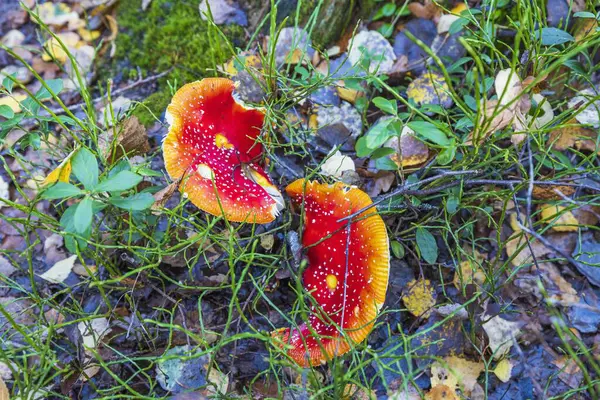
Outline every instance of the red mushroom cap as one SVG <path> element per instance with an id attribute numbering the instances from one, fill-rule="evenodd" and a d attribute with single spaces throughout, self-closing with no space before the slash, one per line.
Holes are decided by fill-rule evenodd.
<path id="1" fill-rule="evenodd" d="M 258 162 L 262 154 L 262 145 L 256 141 L 263 125 L 264 114 L 261 110 L 248 108 L 236 102 L 233 96 L 234 82 L 224 78 L 207 78 L 184 86 L 178 90 L 167 109 L 166 120 L 171 125 L 163 144 L 163 152 L 167 171 L 173 179 L 182 179 L 181 190 L 197 207 L 211 214 L 224 217 L 230 221 L 264 223 L 270 222 L 276 217 L 283 206 L 282 196 Z"/>
<path id="2" fill-rule="evenodd" d="M 372 329 L 378 312 L 385 300 L 389 271 L 389 244 L 385 224 L 374 208 L 363 212 L 352 222 L 348 241 L 347 223 L 337 221 L 373 203 L 368 195 L 359 189 L 340 183 L 330 185 L 299 179 L 285 188 L 295 204 L 304 205 L 304 230 L 302 239 L 309 265 L 303 275 L 303 286 L 312 296 L 319 307 L 312 306 L 308 322 L 300 325 L 298 329 L 285 328 L 274 332 L 273 336 L 280 338 L 289 347 L 288 355 L 301 366 L 305 367 L 318 365 L 349 350 L 351 345 L 341 333 L 338 327 L 342 328 L 353 343 L 359 343 L 365 339 Z M 312 334 L 309 325 L 317 335 Z"/>

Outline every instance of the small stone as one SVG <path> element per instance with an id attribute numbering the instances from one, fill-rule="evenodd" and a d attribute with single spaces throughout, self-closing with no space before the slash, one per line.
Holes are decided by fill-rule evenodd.
<path id="1" fill-rule="evenodd" d="M 581 239 L 577 243 L 577 247 L 572 255 L 578 262 L 576 265 L 577 269 L 593 284 L 600 287 L 600 268 L 596 267 L 600 264 L 600 244 L 595 240 L 594 236 L 591 232 L 587 232 L 582 235 Z"/>
<path id="2" fill-rule="evenodd" d="M 354 66 L 360 65 L 361 62 L 368 62 L 368 69 L 370 73 L 378 72 L 380 74 L 384 74 L 389 73 L 392 69 L 396 56 L 390 43 L 378 31 L 361 31 L 351 41 L 352 48 L 349 50 L 348 59 Z"/>
<path id="3" fill-rule="evenodd" d="M 333 78 L 342 79 L 347 77 L 364 76 L 365 72 L 360 69 L 356 67 L 349 61 L 347 53 L 343 53 L 338 57 L 330 61 L 328 66 L 324 64 L 324 68 L 319 70 L 325 75 L 329 75 Z"/>
<path id="4" fill-rule="evenodd" d="M 232 1 L 220 0 L 204 0 L 199 4 L 200 15 L 203 20 L 208 20 L 208 11 L 209 5 L 214 22 L 218 25 L 224 25 L 235 24 L 243 26 L 247 26 L 248 22 L 246 14 L 239 6 L 239 5 Z"/>
<path id="5" fill-rule="evenodd" d="M 1 208 L 6 205 L 3 200 L 10 200 L 9 183 L 5 181 L 1 174 L 0 177 L 0 208 Z"/>
<path id="6" fill-rule="evenodd" d="M 163 358 L 158 361 L 156 368 L 156 378 L 158 382 L 163 389 L 174 393 L 174 394 L 199 388 L 207 384 L 205 373 L 205 366 L 209 360 L 208 356 L 201 356 L 188 359 L 192 352 L 192 346 L 179 346 L 171 349 L 166 352 Z"/>
<path id="7" fill-rule="evenodd" d="M 310 94 L 310 99 L 314 104 L 322 106 L 339 106 L 341 101 L 337 91 L 335 87 L 329 86 L 324 86 L 326 87 L 321 87 L 314 92 Z"/>
<path id="8" fill-rule="evenodd" d="M 4 276 L 5 277 L 10 277 L 17 269 L 17 268 L 13 266 L 11 262 L 7 259 L 4 256 L 0 255 L 0 275 Z"/>
<path id="9" fill-rule="evenodd" d="M 546 8 L 547 8 L 547 18 L 548 26 L 555 27 L 565 27 L 565 24 L 569 15 L 569 10 L 570 8 L 568 0 L 548 0 Z"/>
<path id="10" fill-rule="evenodd" d="M 17 46 L 20 46 L 25 40 L 25 35 L 21 32 L 19 30 L 13 29 L 8 32 L 2 39 L 1 43 L 7 47 L 11 49 Z"/>
<path id="11" fill-rule="evenodd" d="M 579 302 L 569 308 L 568 317 L 571 322 L 572 326 L 582 333 L 593 333 L 597 332 L 600 325 L 600 303 L 598 300 L 598 296 L 590 289 L 583 293 Z"/>
<path id="12" fill-rule="evenodd" d="M 312 47 L 312 43 L 306 31 L 301 28 L 289 27 L 282 29 L 275 47 L 275 60 L 277 65 L 288 64 L 296 64 L 310 61 L 314 54 L 314 50 Z"/>
<path id="13" fill-rule="evenodd" d="M 7 76 L 13 76 L 20 82 L 24 84 L 31 82 L 33 76 L 29 69 L 25 67 L 21 67 L 13 65 L 10 65 L 0 70 L 0 79 L 4 79 Z"/>
<path id="14" fill-rule="evenodd" d="M 431 46 L 437 34 L 437 28 L 433 21 L 421 18 L 417 18 L 410 21 L 404 25 L 404 29 L 395 36 L 393 49 L 396 57 L 406 56 L 410 70 L 417 73 L 423 71 L 425 66 L 423 61 L 428 57 L 424 51 L 406 35 L 405 31 L 409 32 L 418 39 L 428 46 Z"/>
<path id="15" fill-rule="evenodd" d="M 444 34 L 436 36 L 431 46 L 432 51 L 440 58 L 446 67 L 448 67 L 461 58 L 466 55 L 466 50 L 459 40 L 461 33 L 457 33 L 455 34 Z M 435 65 L 435 61 L 431 58 L 428 63 L 431 65 Z"/>
<path id="16" fill-rule="evenodd" d="M 600 109 L 600 100 L 589 102 L 598 96 L 597 89 L 588 88 L 579 92 L 579 95 L 574 97 L 568 101 L 568 107 L 573 108 L 577 106 L 577 108 L 585 107 L 585 109 L 576 115 L 576 120 L 582 124 L 588 124 L 596 128 L 600 127 L 600 114 L 598 110 Z M 589 104 L 586 108 L 585 106 L 589 103 Z"/>
<path id="17" fill-rule="evenodd" d="M 330 146 L 337 146 L 342 145 L 341 150 L 353 150 L 356 138 L 362 133 L 362 119 L 360 114 L 350 103 L 344 102 L 340 106 L 330 107 L 319 107 L 317 114 L 318 136 Z"/>
<path id="18" fill-rule="evenodd" d="M 443 76 L 437 73 L 429 72 L 412 81 L 407 88 L 407 94 L 408 98 L 413 100 L 416 104 L 423 105 L 439 105 L 445 108 L 449 108 L 453 103 L 452 99 L 449 94 L 449 88 Z"/>

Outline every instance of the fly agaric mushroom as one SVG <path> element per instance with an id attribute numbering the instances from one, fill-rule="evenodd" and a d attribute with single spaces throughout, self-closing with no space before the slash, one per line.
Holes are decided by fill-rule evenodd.
<path id="1" fill-rule="evenodd" d="M 308 321 L 297 328 L 285 328 L 275 331 L 272 335 L 282 341 L 284 346 L 288 346 L 288 355 L 302 367 L 315 366 L 349 351 L 351 345 L 347 337 L 354 343 L 359 343 L 365 339 L 372 329 L 378 312 L 384 303 L 388 283 L 389 267 L 389 243 L 385 225 L 381 217 L 373 209 L 362 212 L 351 222 L 349 234 L 347 222 L 339 220 L 371 204 L 369 196 L 361 190 L 338 183 L 331 185 L 299 179 L 285 188 L 295 204 L 304 205 L 304 230 L 302 239 L 309 265 L 303 274 L 303 287 L 311 294 L 318 306 L 312 306 Z M 340 332 L 340 327 L 344 330 L 346 337 Z"/>
<path id="2" fill-rule="evenodd" d="M 180 189 L 197 207 L 213 215 L 223 215 L 228 221 L 263 223 L 272 221 L 283 207 L 282 195 L 258 163 L 263 151 L 262 145 L 256 142 L 263 124 L 264 114 L 261 110 L 249 108 L 236 102 L 233 96 L 234 82 L 224 78 L 208 78 L 182 86 L 176 93 L 167 109 L 166 119 L 171 126 L 162 146 L 167 171 L 172 179 L 182 179 Z"/>

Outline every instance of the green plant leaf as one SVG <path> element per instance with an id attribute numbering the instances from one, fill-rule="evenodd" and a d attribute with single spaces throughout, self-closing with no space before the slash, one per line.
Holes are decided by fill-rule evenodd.
<path id="1" fill-rule="evenodd" d="M 370 149 L 366 144 L 366 139 L 363 135 L 362 137 L 358 138 L 355 145 L 355 149 L 356 151 L 357 157 L 366 157 L 370 155 L 373 151 L 373 149 Z"/>
<path id="2" fill-rule="evenodd" d="M 50 89 L 54 95 L 58 95 L 62 91 L 63 87 L 63 79 L 51 79 L 45 81 L 46 84 Z M 42 86 L 34 96 L 39 100 L 44 100 L 54 97 L 46 88 Z"/>
<path id="3" fill-rule="evenodd" d="M 80 148 L 74 156 L 72 162 L 72 168 L 73 172 L 77 178 L 84 186 L 88 190 L 92 190 L 98 183 L 98 163 L 94 155 L 86 148 Z"/>
<path id="4" fill-rule="evenodd" d="M 389 100 L 382 97 L 375 97 L 372 101 L 374 105 L 384 112 L 389 114 L 396 115 L 397 113 L 397 103 L 394 101 Z"/>
<path id="5" fill-rule="evenodd" d="M 442 147 L 448 147 L 451 143 L 447 136 L 443 131 L 438 128 L 433 124 L 425 121 L 412 121 L 408 123 L 408 126 L 418 134 L 433 143 L 438 145 Z"/>
<path id="6" fill-rule="evenodd" d="M 111 197 L 109 200 L 110 203 L 120 208 L 130 211 L 137 211 L 144 210 L 150 207 L 154 202 L 154 197 L 149 193 L 139 193 L 126 198 L 115 197 Z"/>
<path id="7" fill-rule="evenodd" d="M 427 263 L 432 264 L 436 262 L 438 255 L 438 248 L 437 243 L 434 236 L 425 228 L 419 227 L 416 231 L 416 242 L 420 253 L 422 257 Z"/>
<path id="8" fill-rule="evenodd" d="M 93 216 L 92 207 L 93 202 L 88 196 L 78 204 L 73 217 L 73 221 L 74 227 L 77 232 L 81 234 L 85 233 L 91 225 Z"/>
<path id="9" fill-rule="evenodd" d="M 585 11 L 581 11 L 573 14 L 574 17 L 579 18 L 590 18 L 595 19 L 596 17 L 593 13 Z"/>
<path id="10" fill-rule="evenodd" d="M 2 86 L 6 89 L 8 93 L 12 93 L 12 90 L 14 86 L 14 84 L 13 80 L 10 79 L 10 77 L 15 78 L 16 74 L 16 73 L 13 74 L 5 77 L 2 81 Z"/>
<path id="11" fill-rule="evenodd" d="M 14 117 L 14 112 L 10 106 L 6 105 L 0 105 L 0 116 L 1 116 L 7 119 L 10 119 Z"/>
<path id="12" fill-rule="evenodd" d="M 375 125 L 371 127 L 365 136 L 366 142 L 366 146 L 371 149 L 376 149 L 383 145 L 387 141 L 392 134 L 388 128 L 392 120 L 390 119 L 382 122 L 379 122 Z"/>
<path id="13" fill-rule="evenodd" d="M 394 240 L 394 241 L 391 242 L 391 249 L 394 256 L 399 259 L 403 258 L 405 254 L 405 250 L 403 246 L 400 242 Z"/>
<path id="14" fill-rule="evenodd" d="M 56 184 L 49 188 L 45 190 L 42 194 L 42 198 L 50 200 L 71 197 L 79 195 L 83 193 L 83 191 L 71 184 L 64 182 L 57 182 Z"/>
<path id="15" fill-rule="evenodd" d="M 396 153 L 396 150 L 392 148 L 388 147 L 382 147 L 378 149 L 377 149 L 371 154 L 370 158 L 373 159 L 381 158 L 392 154 Z"/>
<path id="16" fill-rule="evenodd" d="M 132 188 L 141 182 L 143 178 L 141 176 L 130 171 L 121 171 L 115 175 L 99 183 L 94 189 L 95 192 L 103 192 L 122 191 L 127 190 Z"/>
<path id="17" fill-rule="evenodd" d="M 549 46 L 550 45 L 557 45 L 566 43 L 575 40 L 573 36 L 566 32 L 560 29 L 552 27 L 547 27 L 543 28 L 538 33 L 538 37 L 542 36 L 541 37 L 541 44 Z"/>

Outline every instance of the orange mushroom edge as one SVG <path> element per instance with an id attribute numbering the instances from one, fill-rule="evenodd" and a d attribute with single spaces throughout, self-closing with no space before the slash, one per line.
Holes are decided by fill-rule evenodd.
<path id="1" fill-rule="evenodd" d="M 218 216 L 223 216 L 228 220 L 234 222 L 267 223 L 274 220 L 284 206 L 283 197 L 261 165 L 263 146 L 258 140 L 264 121 L 264 113 L 261 109 L 249 108 L 237 102 L 233 95 L 235 83 L 227 78 L 206 78 L 199 81 L 187 84 L 177 91 L 166 111 L 166 120 L 170 127 L 163 143 L 163 152 L 166 170 L 172 179 L 181 181 L 180 190 L 196 206 L 206 212 Z"/>
<path id="2" fill-rule="evenodd" d="M 304 230 L 302 236 L 302 243 L 308 259 L 308 265 L 303 274 L 303 287 L 314 298 L 308 320 L 296 328 L 284 328 L 274 331 L 272 335 L 292 359 L 302 367 L 317 366 L 349 351 L 352 345 L 362 342 L 371 331 L 378 313 L 384 303 L 388 284 L 390 259 L 389 254 L 389 242 L 385 225 L 374 206 L 353 218 L 348 235 L 347 221 L 338 221 L 372 204 L 370 197 L 359 189 L 338 182 L 332 185 L 300 179 L 287 186 L 286 191 L 294 203 L 304 207 Z"/>

